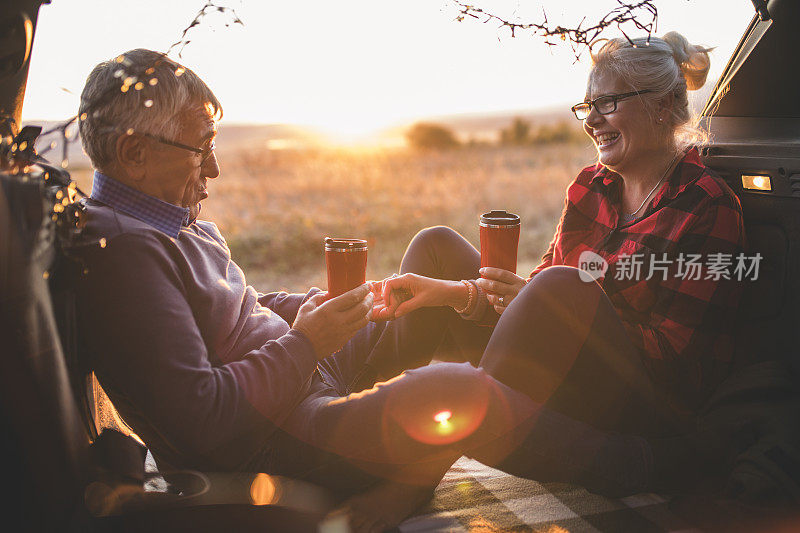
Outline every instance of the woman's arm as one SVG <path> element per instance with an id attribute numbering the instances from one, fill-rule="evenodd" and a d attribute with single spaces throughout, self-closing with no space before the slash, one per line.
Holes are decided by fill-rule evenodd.
<path id="1" fill-rule="evenodd" d="M 397 277 L 385 279 L 382 283 L 382 291 L 385 308 L 380 314 L 386 318 L 397 318 L 417 309 L 424 307 L 449 306 L 461 312 L 468 312 L 475 303 L 477 296 L 477 290 L 471 288 L 466 283 L 459 281 L 435 279 L 411 273 L 407 273 Z"/>
<path id="2" fill-rule="evenodd" d="M 569 205 L 569 188 L 566 196 L 562 213 L 551 241 L 546 252 L 542 257 L 540 263 L 531 273 L 527 280 L 528 282 L 537 274 L 546 268 L 553 265 L 554 255 L 556 247 L 561 237 L 563 224 Z M 571 183 L 570 188 L 573 186 Z"/>

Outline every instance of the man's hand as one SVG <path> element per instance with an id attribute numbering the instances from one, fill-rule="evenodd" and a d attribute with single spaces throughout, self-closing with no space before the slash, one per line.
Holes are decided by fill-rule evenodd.
<path id="1" fill-rule="evenodd" d="M 322 360 L 338 350 L 360 329 L 364 327 L 368 322 L 372 312 L 373 297 L 369 284 L 364 284 L 339 296 L 326 301 L 327 293 L 319 293 L 311 297 L 300 307 L 292 328 L 304 334 L 312 343 L 318 360 Z"/>

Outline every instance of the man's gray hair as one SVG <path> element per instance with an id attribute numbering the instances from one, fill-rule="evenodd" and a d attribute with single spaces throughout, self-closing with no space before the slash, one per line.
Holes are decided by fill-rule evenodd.
<path id="1" fill-rule="evenodd" d="M 133 132 L 142 132 L 174 140 L 181 132 L 182 121 L 179 117 L 192 110 L 205 108 L 213 117 L 222 117 L 221 105 L 209 87 L 192 71 L 168 58 L 162 53 L 144 49 L 135 49 L 98 64 L 89 75 L 81 95 L 79 114 L 80 133 L 84 149 L 96 169 L 106 169 L 116 163 L 116 143 L 119 136 Z"/>

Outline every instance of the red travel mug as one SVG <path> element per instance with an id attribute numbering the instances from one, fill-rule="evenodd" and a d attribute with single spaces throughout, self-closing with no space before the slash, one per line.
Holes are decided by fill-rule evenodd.
<path id="1" fill-rule="evenodd" d="M 356 239 L 343 239 L 326 237 L 324 243 L 327 269 L 328 291 L 328 298 L 333 298 L 357 287 L 366 282 L 367 246 L 367 241 Z"/>
<path id="2" fill-rule="evenodd" d="M 516 273 L 518 244 L 520 231 L 520 216 L 500 210 L 494 210 L 480 215 L 480 233 L 481 267 L 495 267 Z"/>

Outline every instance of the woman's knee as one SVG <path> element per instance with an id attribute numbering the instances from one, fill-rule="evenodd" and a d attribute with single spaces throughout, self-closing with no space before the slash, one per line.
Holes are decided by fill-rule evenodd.
<path id="1" fill-rule="evenodd" d="M 415 247 L 423 247 L 427 248 L 432 247 L 437 248 L 445 246 L 454 241 L 463 240 L 463 238 L 458 232 L 447 226 L 433 226 L 422 229 L 415 235 L 408 248 Z"/>
<path id="2" fill-rule="evenodd" d="M 411 272 L 432 277 L 449 279 L 459 275 L 463 277 L 473 270 L 478 270 L 472 263 L 479 261 L 479 255 L 468 241 L 456 231 L 446 226 L 432 226 L 419 231 L 411 241 L 404 255 L 401 266 L 401 273 Z"/>
<path id="3" fill-rule="evenodd" d="M 546 268 L 537 274 L 523 289 L 520 293 L 523 298 L 538 297 L 545 295 L 550 295 L 561 298 L 565 298 L 573 295 L 577 297 L 584 295 L 597 293 L 600 289 L 599 285 L 593 280 L 584 280 L 579 269 L 571 266 L 558 265 Z"/>

